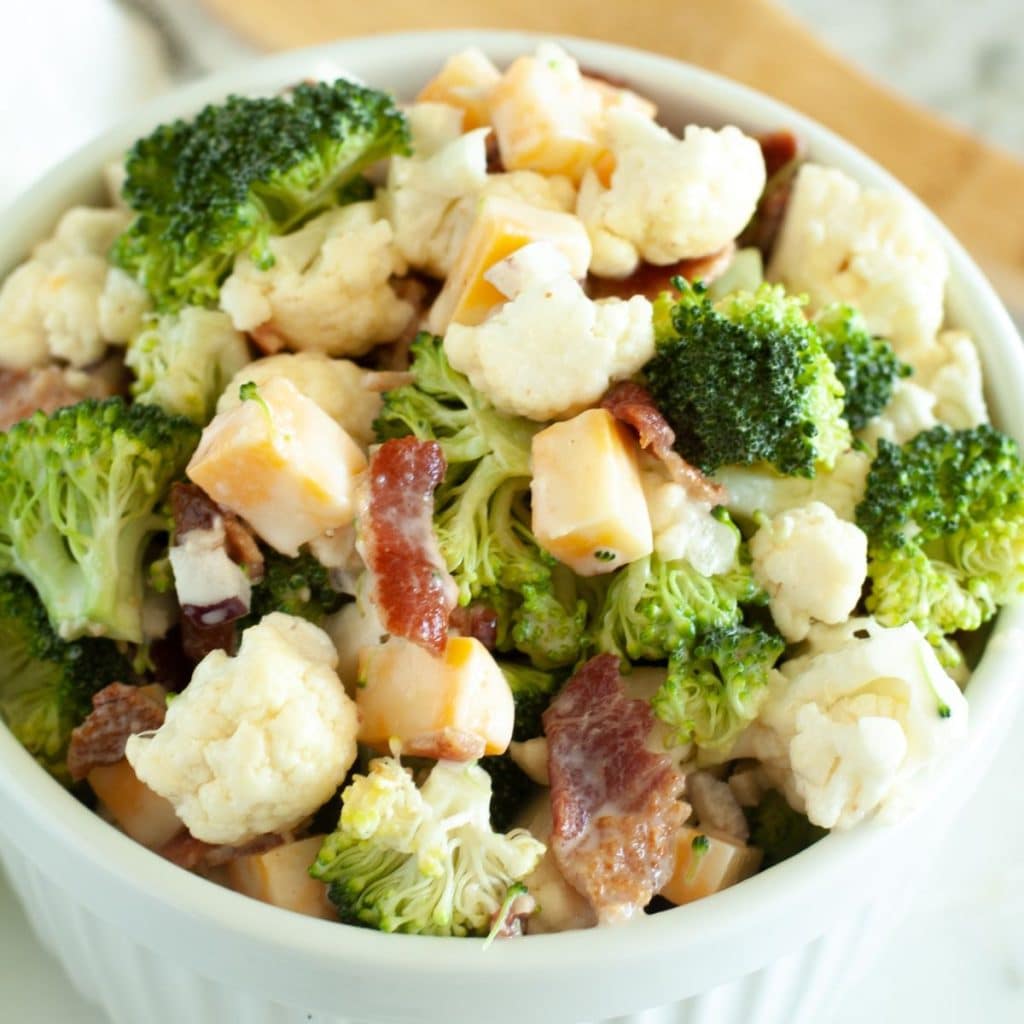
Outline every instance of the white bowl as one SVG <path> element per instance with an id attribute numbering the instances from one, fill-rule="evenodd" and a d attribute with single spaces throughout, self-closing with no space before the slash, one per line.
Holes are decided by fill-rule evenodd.
<path id="1" fill-rule="evenodd" d="M 969 687 L 971 723 L 966 747 L 937 770 L 922 807 L 898 827 L 866 824 L 850 833 L 831 836 L 797 857 L 707 900 L 617 927 L 499 942 L 482 952 L 481 942 L 382 934 L 291 914 L 223 890 L 160 859 L 94 816 L 43 773 L 4 728 L 0 728 L 0 858 L 41 942 L 57 955 L 84 997 L 101 1004 L 118 1024 L 415 1022 L 422 1024 L 618 1021 L 688 1024 L 784 1024 L 823 1019 L 826 1004 L 894 921 L 911 890 L 915 870 L 984 773 L 1013 716 L 1024 611 L 1005 609 Z M 457 49 L 479 44 L 499 63 L 532 49 L 538 40 L 529 34 L 462 31 L 373 37 L 278 56 L 217 75 L 167 95 L 63 163 L 4 214 L 0 269 L 10 270 L 71 204 L 101 200 L 101 168 L 154 126 L 232 92 L 263 92 L 306 77 L 348 72 L 408 97 Z M 563 42 L 583 65 L 621 77 L 657 101 L 668 124 L 732 122 L 750 130 L 790 127 L 806 139 L 815 159 L 844 170 L 865 184 L 900 189 L 878 166 L 823 128 L 760 94 L 692 67 L 617 46 L 570 38 Z M 983 356 L 992 413 L 1003 428 L 1024 442 L 1024 362 L 1019 339 L 997 296 L 959 244 L 929 215 L 932 228 L 948 252 L 952 271 L 948 294 L 949 318 L 975 335 Z"/>

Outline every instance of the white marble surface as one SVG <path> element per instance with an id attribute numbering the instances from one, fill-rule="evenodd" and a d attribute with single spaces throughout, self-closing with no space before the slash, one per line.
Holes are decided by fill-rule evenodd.
<path id="1" fill-rule="evenodd" d="M 1007 1024 L 1024 1021 L 1024 823 L 1019 781 L 1024 777 L 1023 713 L 980 793 L 954 824 L 946 844 L 921 865 L 922 887 L 905 922 L 885 941 L 867 975 L 857 982 L 831 1024 Z M 11 100 L 0 109 L 0 133 L 17 141 L 0 165 L 0 204 L 54 159 L 178 75 L 236 60 L 247 53 L 244 46 L 206 25 L 193 0 L 164 0 L 163 27 L 171 31 L 168 45 L 108 0 L 35 0 L 10 12 L 0 44 L 0 85 Z M 894 86 L 1009 147 L 1024 153 L 1024 119 L 1020 115 L 1020 98 L 1024 93 L 1024 32 L 1020 0 L 986 0 L 967 6 L 936 0 L 866 0 L 846 5 L 827 0 L 788 0 L 793 10 L 813 23 L 833 45 Z M 104 1024 L 100 1014 L 83 1004 L 33 938 L 11 894 L 0 877 L 0 1020 L 30 1024 Z M 134 0 L 131 6 L 153 12 L 161 0 Z"/>

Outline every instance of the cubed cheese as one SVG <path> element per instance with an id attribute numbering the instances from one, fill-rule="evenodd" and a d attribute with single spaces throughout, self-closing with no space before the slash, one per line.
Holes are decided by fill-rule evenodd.
<path id="1" fill-rule="evenodd" d="M 599 139 L 603 100 L 598 91 L 586 86 L 574 61 L 562 54 L 560 58 L 522 57 L 513 62 L 493 91 L 491 98 L 491 119 L 496 132 L 503 163 L 508 170 L 526 169 L 548 174 L 564 174 L 577 183 L 603 149 Z"/>
<path id="2" fill-rule="evenodd" d="M 328 919 L 336 919 L 336 913 L 327 898 L 327 886 L 309 877 L 309 868 L 316 858 L 324 839 L 321 834 L 300 841 L 287 843 L 261 853 L 245 856 L 232 861 L 227 868 L 227 884 L 234 890 L 266 903 L 306 915 Z"/>
<path id="3" fill-rule="evenodd" d="M 359 683 L 356 696 L 361 722 L 358 741 L 385 751 L 393 738 L 412 754 L 443 743 L 445 734 L 451 734 L 453 750 L 447 756 L 454 758 L 458 746 L 467 749 L 469 757 L 504 753 L 511 741 L 514 713 L 512 694 L 500 667 L 482 643 L 473 637 L 449 637 L 444 654 L 438 658 L 417 645 L 395 637 L 380 646 L 363 648 L 360 654 Z M 476 756 L 471 753 L 474 745 L 481 748 Z"/>
<path id="4" fill-rule="evenodd" d="M 762 855 L 760 850 L 729 839 L 723 836 L 715 835 L 684 825 L 677 834 L 675 861 L 671 878 L 659 894 L 676 905 L 693 902 L 726 888 L 752 875 L 759 867 Z"/>
<path id="5" fill-rule="evenodd" d="M 445 63 L 438 75 L 425 85 L 415 102 L 443 103 L 459 109 L 463 112 L 462 131 L 467 131 L 490 124 L 489 101 L 494 88 L 501 79 L 500 72 L 483 52 L 476 48 L 471 48 L 454 55 Z"/>
<path id="6" fill-rule="evenodd" d="M 527 244 L 542 241 L 551 242 L 569 261 L 572 276 L 580 279 L 586 275 L 591 255 L 590 239 L 580 220 L 572 214 L 536 207 L 521 200 L 491 195 L 483 200 L 465 239 L 461 252 L 442 290 L 430 311 L 428 326 L 434 333 L 443 334 L 451 322 L 472 326 L 482 323 L 493 309 L 505 302 L 505 296 L 484 276 L 490 268 Z"/>
<path id="7" fill-rule="evenodd" d="M 185 828 L 170 802 L 140 781 L 126 758 L 113 764 L 94 767 L 88 774 L 87 779 L 103 808 L 123 831 L 138 842 L 152 849 L 160 848 Z"/>
<path id="8" fill-rule="evenodd" d="M 556 423 L 535 435 L 532 444 L 532 503 L 533 531 L 542 548 L 585 577 L 609 572 L 622 565 L 650 554 L 653 549 L 652 529 L 641 482 L 635 438 L 605 409 L 590 409 L 565 422 Z"/>
<path id="9" fill-rule="evenodd" d="M 258 397 L 219 415 L 205 428 L 198 448 L 187 468 L 187 475 L 217 502 L 246 519 L 263 540 L 285 555 L 297 556 L 299 547 L 326 532 L 351 524 L 355 515 L 355 477 L 366 469 L 366 458 L 354 440 L 313 401 L 300 393 L 290 381 L 277 377 L 258 388 Z"/>

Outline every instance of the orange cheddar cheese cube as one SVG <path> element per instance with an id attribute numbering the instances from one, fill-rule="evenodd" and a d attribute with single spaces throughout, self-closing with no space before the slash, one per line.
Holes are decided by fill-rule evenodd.
<path id="1" fill-rule="evenodd" d="M 360 714 L 359 742 L 386 752 L 392 740 L 398 741 L 406 753 L 462 759 L 504 753 L 511 740 L 515 708 L 510 688 L 498 664 L 483 644 L 474 637 L 450 637 L 443 655 L 437 656 L 406 640 L 391 638 L 383 645 L 361 649 L 356 701 Z"/>
<path id="2" fill-rule="evenodd" d="M 760 865 L 761 851 L 724 836 L 711 834 L 689 826 L 683 826 L 677 835 L 674 867 L 671 877 L 659 894 L 676 905 L 688 903 L 722 890 L 754 874 Z"/>
<path id="3" fill-rule="evenodd" d="M 491 195 L 483 200 L 465 239 L 461 252 L 429 314 L 428 327 L 434 333 L 443 334 L 452 322 L 471 327 L 482 323 L 493 310 L 507 299 L 484 275 L 491 267 L 527 244 L 542 241 L 551 242 L 569 261 L 571 274 L 579 279 L 586 275 L 591 255 L 591 243 L 582 222 L 572 214 L 535 207 L 521 200 Z"/>
<path id="4" fill-rule="evenodd" d="M 490 125 L 489 103 L 493 90 L 501 78 L 500 72 L 483 52 L 475 48 L 471 48 L 454 55 L 448 59 L 437 76 L 427 83 L 416 98 L 416 102 L 443 103 L 460 109 L 463 113 L 463 132 Z"/>
<path id="5" fill-rule="evenodd" d="M 652 530 L 638 465 L 637 442 L 630 432 L 605 409 L 590 409 L 567 421 L 555 423 L 535 435 L 532 442 L 532 528 L 540 546 L 580 575 L 591 576 L 608 572 L 653 552 Z"/>
<path id="6" fill-rule="evenodd" d="M 140 781 L 126 758 L 113 764 L 93 767 L 86 778 L 102 806 L 121 830 L 138 842 L 152 849 L 162 847 L 185 828 L 170 802 Z"/>
<path id="7" fill-rule="evenodd" d="M 227 883 L 234 890 L 266 903 L 306 915 L 327 919 L 336 919 L 337 915 L 327 897 L 327 886 L 309 876 L 309 867 L 315 861 L 325 837 L 319 835 L 284 844 L 263 852 L 238 858 L 227 866 Z"/>
<path id="8" fill-rule="evenodd" d="M 246 519 L 263 540 L 282 553 L 295 557 L 300 546 L 326 533 L 349 525 L 355 517 L 355 480 L 367 467 L 366 457 L 356 443 L 336 421 L 285 378 L 275 378 L 260 386 L 256 397 L 216 416 L 204 430 L 201 441 L 187 468 L 187 475 L 216 501 Z"/>

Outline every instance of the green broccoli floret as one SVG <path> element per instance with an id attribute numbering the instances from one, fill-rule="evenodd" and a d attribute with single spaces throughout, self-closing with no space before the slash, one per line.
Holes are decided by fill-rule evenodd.
<path id="1" fill-rule="evenodd" d="M 149 538 L 170 524 L 159 508 L 172 482 L 180 475 L 199 440 L 199 428 L 187 419 L 170 416 L 154 405 L 126 405 L 120 398 L 88 400 L 47 415 L 40 412 L 12 427 L 0 440 L 0 572 L 24 575 L 38 592 L 59 635 L 67 640 L 90 633 L 138 643 L 142 638 L 143 559 Z"/>
<path id="2" fill-rule="evenodd" d="M 135 143 L 127 155 L 123 196 L 138 216 L 115 244 L 112 257 L 148 290 L 160 310 L 175 310 L 185 305 L 212 306 L 237 254 L 244 253 L 261 269 L 274 264 L 268 238 L 288 232 L 313 215 L 365 192 L 365 186 L 351 186 L 362 170 L 387 155 L 409 152 L 408 125 L 391 96 L 348 80 L 300 84 L 288 94 L 271 97 L 230 97 L 223 103 L 206 107 L 193 119 L 164 125 Z"/>
<path id="3" fill-rule="evenodd" d="M 373 760 L 368 775 L 357 775 L 342 795 L 342 811 L 338 829 L 327 838 L 309 874 L 329 885 L 328 894 L 344 922 L 385 931 L 452 936 L 486 936 L 510 886 L 529 875 L 543 854 L 544 846 L 522 829 L 504 836 L 493 831 L 489 822 L 490 777 L 479 765 L 438 762 L 419 790 L 404 767 L 392 757 Z"/>
<path id="4" fill-rule="evenodd" d="M 681 647 L 671 654 L 667 679 L 651 700 L 651 706 L 658 718 L 671 728 L 671 739 L 679 746 L 694 741 L 700 748 L 726 748 L 756 716 L 767 691 L 770 671 L 785 649 L 785 643 L 779 635 L 756 626 L 736 624 L 712 629 L 702 634 L 691 650 Z"/>
<path id="5" fill-rule="evenodd" d="M 782 794 L 771 789 L 762 798 L 759 805 L 744 810 L 750 829 L 750 845 L 760 848 L 763 852 L 762 869 L 768 868 L 793 856 L 812 845 L 828 834 L 827 830 L 812 824 L 806 816 L 792 809 Z"/>
<path id="6" fill-rule="evenodd" d="M 29 583 L 16 575 L 0 576 L 0 716 L 20 742 L 46 770 L 67 785 L 66 753 L 71 732 L 90 713 L 92 695 L 111 682 L 132 679 L 131 665 L 112 640 L 89 638 L 68 643 L 58 638 L 50 627 L 46 611 Z"/>
<path id="7" fill-rule="evenodd" d="M 213 417 L 218 399 L 234 375 L 251 361 L 245 337 L 235 330 L 226 313 L 189 306 L 178 313 L 149 317 L 143 328 L 128 344 L 125 361 L 135 378 L 131 390 L 136 402 L 157 405 L 169 413 L 184 416 L 204 426 Z"/>
<path id="8" fill-rule="evenodd" d="M 530 666 L 499 660 L 499 665 L 508 683 L 514 699 L 515 713 L 513 740 L 524 741 L 541 735 L 543 731 L 541 718 L 554 696 L 561 688 L 566 678 L 566 674 L 540 670 Z"/>
<path id="9" fill-rule="evenodd" d="M 380 440 L 410 435 L 439 441 L 449 467 L 445 479 L 435 494 L 435 529 L 448 568 L 457 583 L 462 606 L 476 599 L 496 609 L 499 619 L 498 646 L 501 651 L 518 650 L 543 669 L 575 663 L 582 649 L 587 611 L 585 603 L 577 600 L 570 582 L 560 578 L 556 561 L 539 547 L 531 531 L 528 503 L 531 439 L 541 425 L 499 412 L 465 378 L 450 367 L 444 354 L 441 339 L 424 333 L 412 344 L 412 370 L 416 383 L 387 393 L 375 427 Z"/>
<path id="10" fill-rule="evenodd" d="M 733 625 L 741 619 L 741 604 L 762 603 L 767 599 L 753 579 L 745 549 L 740 548 L 741 554 L 731 572 L 705 577 L 686 560 L 663 561 L 656 553 L 619 568 L 613 576 L 598 617 L 594 642 L 598 650 L 617 654 L 624 660 L 664 660 L 681 645 L 689 648 L 700 633 L 712 628 Z"/>
<path id="11" fill-rule="evenodd" d="M 866 606 L 884 626 L 896 626 L 913 621 L 948 660 L 958 660 L 942 638 L 951 632 L 974 630 L 994 615 L 997 607 L 1024 591 L 1024 469 L 1016 442 L 987 424 L 960 432 L 941 425 L 921 433 L 901 447 L 881 439 L 868 475 L 865 495 L 856 512 L 856 522 L 868 537 L 870 591 Z"/>
<path id="12" fill-rule="evenodd" d="M 805 319 L 801 300 L 786 296 L 781 287 L 764 284 L 755 293 L 737 292 L 712 305 L 701 286 L 689 286 L 681 277 L 674 280 L 680 296 L 661 295 L 654 308 L 656 352 L 642 372 L 658 407 L 676 432 L 676 448 L 688 461 L 709 473 L 721 466 L 769 462 L 785 475 L 813 477 L 818 467 L 830 468 L 838 455 L 850 445 L 849 429 L 843 419 L 842 386 L 815 330 Z"/>
<path id="13" fill-rule="evenodd" d="M 275 611 L 304 618 L 319 626 L 328 615 L 338 611 L 347 598 L 332 586 L 329 571 L 309 551 L 302 551 L 297 558 L 290 558 L 264 546 L 264 575 L 260 582 L 253 587 L 249 615 L 239 624 L 242 629 Z"/>
<path id="14" fill-rule="evenodd" d="M 512 828 L 520 813 L 538 788 L 507 752 L 501 755 L 483 757 L 477 763 L 490 776 L 492 789 L 490 805 L 490 822 L 495 832 L 504 832 Z"/>
<path id="15" fill-rule="evenodd" d="M 889 342 L 882 338 L 872 336 L 861 314 L 851 307 L 843 304 L 834 304 L 822 310 L 814 319 L 813 323 L 820 335 L 825 351 L 835 368 L 836 374 L 844 389 L 843 415 L 852 430 L 859 431 L 883 411 L 891 397 L 895 381 L 912 374 L 912 368 L 898 359 Z"/>

